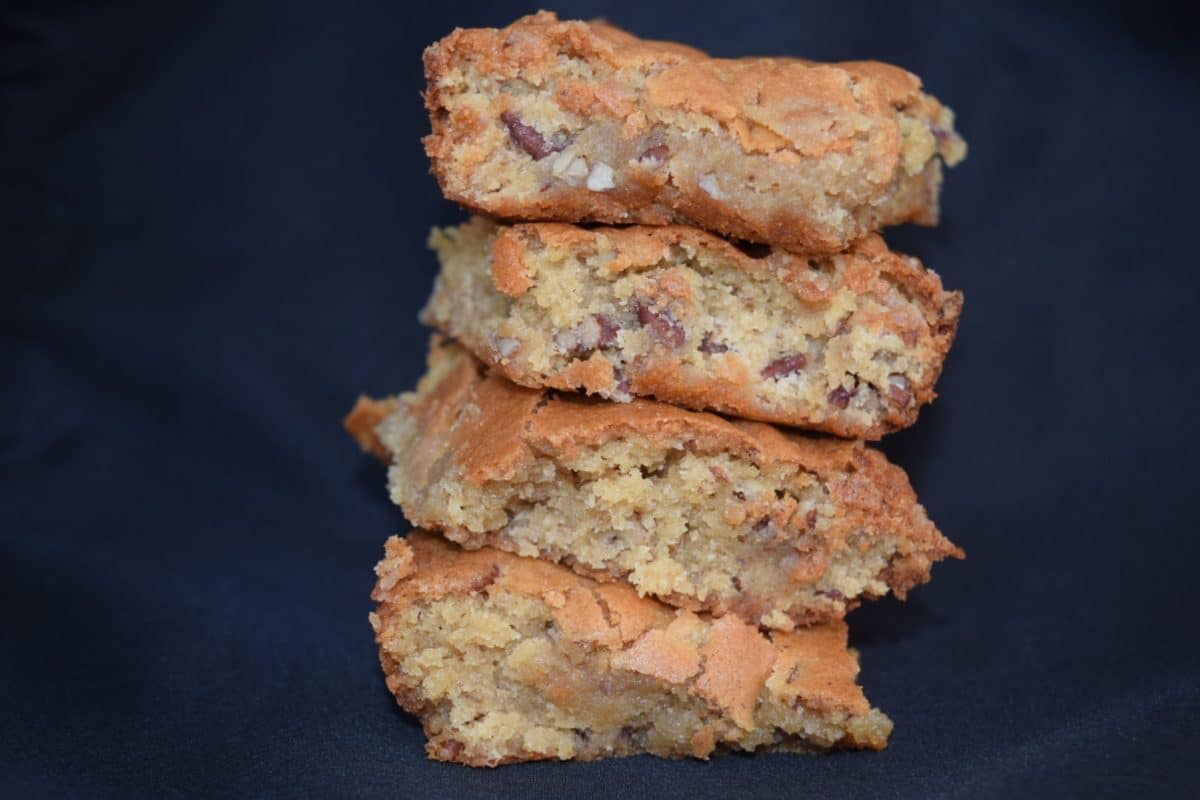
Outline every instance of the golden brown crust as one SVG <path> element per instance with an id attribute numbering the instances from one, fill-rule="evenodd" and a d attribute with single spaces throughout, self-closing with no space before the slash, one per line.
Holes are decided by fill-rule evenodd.
<path id="1" fill-rule="evenodd" d="M 488 548 L 465 552 L 430 534 L 415 530 L 405 539 L 390 537 L 371 598 L 379 604 L 371 619 L 388 685 L 403 707 L 423 717 L 435 709 L 404 674 L 400 664 L 412 653 L 394 651 L 384 633 L 393 617 L 412 607 L 422 608 L 439 599 L 505 591 L 543 602 L 555 626 L 572 642 L 589 650 L 610 652 L 607 664 L 614 676 L 630 672 L 653 679 L 664 692 L 684 692 L 703 700 L 725 730 L 724 741 L 736 747 L 739 735 L 733 725 L 745 732 L 780 723 L 768 720 L 771 708 L 805 710 L 848 722 L 874 714 L 856 681 L 858 661 L 847 647 L 847 627 L 841 622 L 800 632 L 765 635 L 731 615 L 715 619 L 673 609 L 637 594 L 624 584 L 597 584 L 562 567 Z M 482 766 L 547 756 L 539 753 L 517 752 L 497 761 L 475 761 L 460 747 L 448 747 L 444 738 L 430 743 L 430 757 Z M 711 724 L 684 735 L 677 752 L 706 758 L 717 744 Z M 573 708 L 590 701 L 573 695 L 587 688 L 564 677 L 544 689 L 550 702 Z M 890 724 L 883 720 L 882 730 L 863 739 L 846 732 L 838 745 L 883 749 Z"/>
<path id="2" fill-rule="evenodd" d="M 776 691 L 805 697 L 808 705 L 815 710 L 826 712 L 838 709 L 845 709 L 854 714 L 864 714 L 870 709 L 865 697 L 853 697 L 840 690 L 841 676 L 857 670 L 857 660 L 853 652 L 846 649 L 846 632 L 835 626 L 815 626 L 788 632 L 778 632 L 771 638 L 777 649 L 771 680 L 777 683 Z M 813 653 L 821 653 L 823 657 L 814 657 Z"/>
<path id="3" fill-rule="evenodd" d="M 952 164 L 964 157 L 965 145 L 953 130 L 951 112 L 921 90 L 920 80 L 906 70 L 875 62 L 823 64 L 792 58 L 715 59 L 678 44 L 640 40 L 607 24 L 558 20 L 554 14 L 542 12 L 519 19 L 505 29 L 458 29 L 425 51 L 426 101 L 434 130 L 424 141 L 435 174 L 448 198 L 502 218 L 659 224 L 685 222 L 743 238 L 833 253 L 875 227 L 907 221 L 935 223 L 941 158 Z M 671 170 L 672 180 L 650 169 L 619 169 L 621 183 L 608 192 L 569 186 L 518 195 L 472 185 L 475 168 L 493 157 L 500 113 L 512 113 L 514 98 L 498 88 L 485 114 L 478 102 L 457 103 L 470 71 L 497 85 L 519 80 L 521 88 L 543 92 L 558 111 L 576 119 L 609 121 L 625 142 L 649 142 L 664 127 L 717 136 L 763 171 L 803 170 L 819 164 L 829 195 L 841 197 L 843 205 L 827 209 L 805 208 L 803 203 L 757 205 L 758 199 L 743 202 L 692 178 L 680 180 L 684 165 Z M 556 151 L 538 134 L 533 152 L 539 160 Z M 589 65 L 578 74 L 558 69 L 564 59 Z"/>
<path id="4" fill-rule="evenodd" d="M 736 724 L 747 731 L 755 727 L 755 709 L 760 691 L 771 673 L 779 650 L 753 627 L 730 614 L 716 619 L 712 624 L 708 638 L 700 651 L 705 670 L 695 684 L 695 692 L 727 713 Z M 847 706 L 854 703 L 861 692 L 845 692 L 846 684 L 842 684 L 841 689 L 850 697 L 844 698 Z M 841 632 L 844 637 L 846 633 L 843 625 Z M 844 638 L 840 649 L 845 648 Z"/>

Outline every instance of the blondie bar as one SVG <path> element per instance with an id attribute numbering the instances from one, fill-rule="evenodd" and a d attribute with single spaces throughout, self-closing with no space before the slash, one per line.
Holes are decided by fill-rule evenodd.
<path id="1" fill-rule="evenodd" d="M 424 58 L 432 132 L 424 141 L 434 172 L 447 198 L 490 215 L 506 219 L 694 225 L 740 238 L 811 252 L 838 252 L 863 235 L 888 223 L 936 223 L 942 163 L 955 164 L 965 155 L 965 144 L 954 130 L 952 112 L 922 90 L 919 78 L 900 68 L 876 62 L 824 64 L 791 58 L 716 59 L 679 44 L 640 40 L 608 24 L 560 20 L 549 12 L 523 17 L 505 29 L 459 29 L 427 49 Z"/>
<path id="2" fill-rule="evenodd" d="M 735 612 L 751 623 L 782 630 L 841 618 L 865 598 L 904 593 L 929 579 L 933 562 L 962 553 L 940 534 L 919 505 L 903 471 L 860 443 L 787 434 L 766 424 L 727 419 L 645 400 L 614 404 L 520 387 L 492 374 L 455 342 L 435 341 L 428 371 L 415 392 L 382 403 L 361 398 L 346 426 L 364 446 L 390 457 L 390 494 L 415 526 L 438 531 L 467 548 L 489 547 L 560 562 L 599 580 L 627 580 L 639 592 L 694 611 Z"/>
<path id="3" fill-rule="evenodd" d="M 883 749 L 893 724 L 882 712 L 871 708 L 856 682 L 857 656 L 848 648 L 845 624 L 765 635 L 731 615 L 714 620 L 643 598 L 625 584 L 593 582 L 563 567 L 490 549 L 464 551 L 420 531 L 388 541 L 372 597 L 379 606 L 370 616 L 388 686 L 402 707 L 419 717 L 427 734 L 427 753 L 432 759 L 482 766 L 543 759 L 590 759 L 646 753 L 669 757 L 707 757 L 715 751 L 758 749 L 812 751 L 837 747 Z"/>
<path id="4" fill-rule="evenodd" d="M 744 417 L 871 440 L 914 423 L 920 407 L 934 399 L 934 385 L 954 338 L 962 305 L 961 293 L 945 291 L 938 276 L 915 259 L 891 252 L 877 235 L 867 236 L 840 255 L 813 256 L 764 247 L 740 247 L 690 226 L 581 227 L 553 222 L 502 226 L 477 218 L 465 224 L 432 232 L 431 241 L 442 267 L 422 319 L 459 340 L 493 368 L 520 385 L 582 391 L 620 402 L 642 395 L 696 409 L 710 409 Z"/>

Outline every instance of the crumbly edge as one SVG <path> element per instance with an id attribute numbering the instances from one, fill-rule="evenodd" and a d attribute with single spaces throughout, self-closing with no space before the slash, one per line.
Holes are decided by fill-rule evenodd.
<path id="1" fill-rule="evenodd" d="M 966 152 L 948 109 L 918 90 L 919 82 L 908 73 L 879 64 L 816 65 L 794 59 L 712 60 L 694 52 L 646 50 L 629 59 L 626 42 L 615 50 L 595 29 L 538 16 L 501 30 L 460 30 L 426 50 L 427 100 L 434 132 L 424 142 L 443 191 L 452 201 L 508 219 L 692 224 L 752 240 L 834 253 L 870 230 L 901 222 L 936 223 L 942 159 L 954 164 Z M 762 101 L 778 110 L 754 112 L 710 98 L 713 88 L 721 99 L 742 82 L 806 86 L 819 99 L 828 91 L 852 93 L 856 110 L 826 108 L 835 141 L 793 141 L 779 132 L 820 128 L 789 128 L 784 110 L 796 97 Z M 685 72 L 681 85 L 655 92 L 656 80 Z M 656 105 L 654 95 L 674 98 Z M 912 83 L 898 92 L 889 84 Z"/>
<path id="2" fill-rule="evenodd" d="M 892 722 L 866 703 L 854 682 L 856 659 L 844 651 L 844 630 L 807 632 L 809 638 L 767 639 L 731 617 L 717 622 L 604 590 L 579 578 L 578 585 L 565 584 L 552 572 L 525 578 L 550 584 L 514 590 L 510 563 L 501 560 L 476 575 L 451 556 L 443 566 L 418 565 L 406 543 L 392 538 L 373 596 L 380 604 L 371 618 L 387 683 L 400 705 L 422 719 L 431 758 L 480 766 L 544 759 L 589 759 L 647 753 L 668 757 L 707 757 L 715 751 L 768 749 L 806 752 L 841 747 L 884 748 Z M 459 584 L 434 593 L 411 590 L 415 581 L 435 582 L 444 578 Z M 840 634 L 842 653 L 833 652 Z"/>
<path id="3" fill-rule="evenodd" d="M 434 230 L 429 240 L 443 265 L 422 319 L 466 344 L 481 359 L 521 385 L 586 391 L 619 402 L 636 395 L 854 438 L 875 439 L 913 424 L 921 406 L 934 400 L 934 387 L 956 333 L 963 296 L 943 290 L 939 279 L 916 260 L 893 254 L 877 239 L 862 243 L 850 252 L 831 257 L 799 256 L 777 250 L 747 256 L 725 241 L 691 229 L 581 229 L 563 225 L 500 227 L 478 218 L 457 227 Z"/>

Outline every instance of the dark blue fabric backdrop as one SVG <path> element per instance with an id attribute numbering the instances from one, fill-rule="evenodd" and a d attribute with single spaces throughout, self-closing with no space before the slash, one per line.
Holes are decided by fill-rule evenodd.
<path id="1" fill-rule="evenodd" d="M 646 36 L 684 40 L 721 55 L 791 53 L 819 59 L 880 58 L 909 67 L 956 110 L 971 156 L 947 177 L 943 226 L 889 234 L 966 293 L 965 316 L 935 404 L 913 429 L 885 441 L 940 526 L 969 552 L 904 605 L 889 599 L 851 615 L 868 695 L 897 722 L 890 749 L 879 755 L 724 757 L 708 763 L 635 759 L 477 771 L 426 762 L 418 725 L 396 709 L 381 680 L 367 621 L 373 567 L 386 536 L 406 527 L 384 495 L 384 474 L 344 437 L 338 422 L 358 392 L 387 393 L 410 387 L 421 371 L 426 334 L 415 320 L 436 268 L 423 243 L 429 226 L 461 217 L 439 194 L 422 152 L 421 48 L 456 26 L 501 25 L 532 7 L 468 1 L 413 7 L 398 2 L 37 3 L 5 12 L 0 62 L 0 780 L 2 796 L 363 796 L 938 797 L 1187 794 L 1196 780 L 1200 668 L 1190 593 L 1197 571 L 1197 268 L 1194 263 L 1200 118 L 1192 20 L 1161 5 L 1088 6 L 1087 13 L 946 3 L 561 3 L 563 16 L 605 16 Z"/>

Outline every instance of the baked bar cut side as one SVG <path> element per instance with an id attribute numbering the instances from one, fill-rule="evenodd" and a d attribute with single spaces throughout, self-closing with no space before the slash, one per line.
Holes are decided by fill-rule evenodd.
<path id="1" fill-rule="evenodd" d="M 620 405 L 526 389 L 490 374 L 457 344 L 443 341 L 433 345 L 430 371 L 414 393 L 383 403 L 361 399 L 346 425 L 365 446 L 388 453 L 390 494 L 415 526 L 438 531 L 469 549 L 487 546 L 560 562 L 600 580 L 628 580 L 639 592 L 691 610 L 738 614 L 754 623 L 780 630 L 841 618 L 864 599 L 905 592 L 928 580 L 933 562 L 961 554 L 929 521 L 902 471 L 862 444 L 789 435 L 762 423 L 737 421 L 642 400 Z"/>
<path id="2" fill-rule="evenodd" d="M 874 439 L 915 422 L 920 408 L 935 397 L 934 388 L 955 335 L 962 306 L 961 293 L 945 291 L 938 276 L 915 259 L 891 252 L 878 236 L 868 236 L 844 253 L 828 256 L 800 255 L 766 247 L 741 247 L 697 229 L 678 226 L 613 228 L 544 223 L 502 226 L 477 218 L 459 226 L 434 231 L 430 239 L 442 266 L 422 319 L 464 343 L 480 358 L 520 385 L 582 391 L 620 402 L 644 395 L 695 409 L 712 409 L 747 418 L 808 428 L 853 438 Z"/>
<path id="3" fill-rule="evenodd" d="M 420 531 L 388 541 L 372 597 L 380 604 L 371 619 L 387 684 L 403 707 L 421 718 L 430 758 L 481 766 L 545 759 L 589 759 L 645 753 L 669 757 L 702 757 L 724 750 L 824 750 L 837 747 L 883 749 L 893 724 L 869 705 L 855 681 L 858 665 L 842 624 L 768 636 L 730 615 L 716 620 L 640 598 L 628 585 L 596 583 L 558 566 L 489 549 L 463 551 Z"/>
<path id="4" fill-rule="evenodd" d="M 643 41 L 605 23 L 564 22 L 545 12 L 522 18 L 505 29 L 458 29 L 425 51 L 426 101 L 433 128 L 424 145 L 445 196 L 461 204 L 504 219 L 694 225 L 749 240 L 814 251 L 838 252 L 869 231 L 900 222 L 936 223 L 942 163 L 955 164 L 965 155 L 965 144 L 954 130 L 952 112 L 921 90 L 920 79 L 903 69 L 875 62 L 823 64 L 790 58 L 715 59 L 679 44 Z"/>

